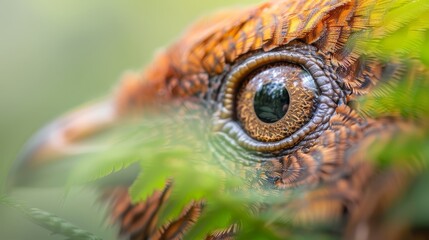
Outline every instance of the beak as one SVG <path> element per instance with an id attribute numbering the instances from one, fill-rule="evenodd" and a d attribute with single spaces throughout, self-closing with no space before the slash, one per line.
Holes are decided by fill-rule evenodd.
<path id="1" fill-rule="evenodd" d="M 137 73 L 127 73 L 122 79 L 116 91 L 108 98 L 82 106 L 74 110 L 55 120 L 37 132 L 28 142 L 24 148 L 16 164 L 19 169 L 43 165 L 56 159 L 91 151 L 92 147 L 83 142 L 88 138 L 107 129 L 116 123 L 126 115 L 139 112 L 149 104 L 156 96 L 159 81 L 155 82 L 146 82 L 142 81 L 142 75 Z"/>
<path id="2" fill-rule="evenodd" d="M 115 107 L 114 100 L 104 100 L 84 106 L 73 111 L 48 124 L 33 136 L 26 145 L 17 163 L 20 168 L 31 168 L 51 162 L 56 159 L 65 157 L 69 155 L 74 155 L 91 151 L 91 147 L 82 143 L 83 140 L 111 126 L 119 118 Z"/>
<path id="3" fill-rule="evenodd" d="M 65 173 L 72 159 L 68 158 L 82 154 L 89 153 L 99 150 L 100 146 L 95 146 L 87 141 L 93 136 L 103 132 L 122 120 L 127 116 L 133 115 L 133 113 L 141 113 L 141 109 L 145 108 L 156 96 L 158 87 L 157 82 L 143 83 L 141 75 L 135 74 L 127 74 L 123 78 L 120 84 L 113 95 L 109 98 L 80 107 L 68 113 L 47 125 L 38 132 L 29 140 L 18 158 L 15 162 L 10 172 L 10 183 L 12 186 L 21 185 L 25 185 L 34 180 L 22 180 L 25 179 L 31 179 L 36 175 L 46 179 L 50 177 L 45 174 L 52 174 L 52 168 L 57 167 L 55 172 L 59 175 L 58 170 Z"/>
<path id="4" fill-rule="evenodd" d="M 53 121 L 37 132 L 27 143 L 18 157 L 9 173 L 8 187 L 47 186 L 60 186 L 66 182 L 69 168 L 75 164 L 75 157 L 85 153 L 95 151 L 95 145 L 86 144 L 84 140 L 108 128 L 118 120 L 118 114 L 113 100 L 107 99 L 101 101 L 89 104 L 76 109 Z"/>

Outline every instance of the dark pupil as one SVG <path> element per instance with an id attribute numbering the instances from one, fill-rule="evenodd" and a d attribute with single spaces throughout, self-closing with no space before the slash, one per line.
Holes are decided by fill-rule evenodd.
<path id="1" fill-rule="evenodd" d="M 254 99 L 254 109 L 257 116 L 260 120 L 266 123 L 272 123 L 276 122 L 282 118 L 286 113 L 289 106 L 290 101 L 288 92 L 285 87 L 283 83 L 274 82 L 272 83 L 268 83 L 257 89 Z"/>

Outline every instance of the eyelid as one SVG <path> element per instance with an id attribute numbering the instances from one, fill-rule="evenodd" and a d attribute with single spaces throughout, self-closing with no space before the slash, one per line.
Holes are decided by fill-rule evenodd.
<path id="1" fill-rule="evenodd" d="M 224 84 L 222 106 L 219 111 L 215 114 L 214 129 L 215 131 L 227 133 L 230 136 L 243 148 L 254 151 L 267 152 L 279 151 L 293 147 L 310 133 L 314 131 L 328 121 L 340 99 L 343 98 L 342 93 L 336 81 L 337 77 L 329 66 L 325 66 L 324 63 L 315 51 L 315 48 L 307 45 L 299 45 L 295 46 L 289 46 L 277 51 L 262 53 L 250 57 L 243 62 L 232 68 L 231 72 L 227 76 Z M 265 65 L 280 62 L 284 62 L 301 66 L 304 70 L 308 72 L 314 80 L 315 86 L 320 94 L 319 103 L 311 119 L 301 128 L 291 135 L 281 140 L 274 142 L 261 142 L 250 137 L 246 134 L 234 118 L 235 97 L 244 77 L 249 74 L 254 70 Z"/>

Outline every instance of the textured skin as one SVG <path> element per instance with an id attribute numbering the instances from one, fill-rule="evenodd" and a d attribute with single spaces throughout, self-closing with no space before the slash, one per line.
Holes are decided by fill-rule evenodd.
<path id="1" fill-rule="evenodd" d="M 124 78 L 115 95 L 118 112 L 125 114 L 150 106 L 174 102 L 195 104 L 206 109 L 213 116 L 213 122 L 208 124 L 221 146 L 213 146 L 214 150 L 218 150 L 226 167 L 233 171 L 244 170 L 256 187 L 271 185 L 281 189 L 287 189 L 297 186 L 309 186 L 311 190 L 302 198 L 288 206 L 294 211 L 294 221 L 301 223 L 329 220 L 351 219 L 343 234 L 349 239 L 358 238 L 356 230 L 363 219 L 368 219 L 377 214 L 376 205 L 384 195 L 398 194 L 394 191 L 377 192 L 375 170 L 364 151 L 371 145 L 409 127 L 399 119 L 389 116 L 372 119 L 368 118 L 352 104 L 356 98 L 372 91 L 380 82 L 394 84 L 403 75 L 402 66 L 394 60 L 379 60 L 376 55 L 366 54 L 359 43 L 361 39 L 383 37 L 396 29 L 394 25 L 388 28 L 382 24 L 390 5 L 389 1 L 363 0 L 336 0 L 298 1 L 287 0 L 269 2 L 238 11 L 221 13 L 205 19 L 188 29 L 176 43 L 157 55 L 152 64 L 141 74 L 129 75 Z M 267 53 L 272 53 L 287 56 L 289 61 L 305 66 L 312 74 L 321 93 L 314 116 L 302 127 L 280 140 L 258 141 L 248 136 L 234 118 L 234 96 L 239 80 L 232 78 L 232 71 Z M 113 201 L 113 219 L 120 222 L 121 233 L 133 239 L 180 239 L 184 232 L 198 219 L 203 207 L 202 203 L 190 203 L 178 219 L 166 224 L 160 230 L 156 229 L 158 209 L 168 196 L 170 185 L 162 191 L 156 192 L 145 202 L 133 205 L 126 191 L 115 192 Z M 231 239 L 238 226 L 233 226 L 229 229 L 215 231 L 206 239 Z M 404 231 L 392 236 L 384 232 L 375 232 L 367 238 L 400 238 L 408 235 Z M 408 173 L 391 173 L 395 179 Z M 222 152 L 221 147 L 233 150 Z M 374 201 L 373 205 L 361 203 Z"/>

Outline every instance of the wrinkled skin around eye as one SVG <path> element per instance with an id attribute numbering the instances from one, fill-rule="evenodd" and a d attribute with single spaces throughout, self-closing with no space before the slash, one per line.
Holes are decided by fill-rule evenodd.
<path id="1" fill-rule="evenodd" d="M 227 146 L 233 148 L 235 152 L 240 152 L 240 157 L 232 156 L 230 161 L 251 161 L 262 162 L 287 155 L 303 148 L 310 148 L 318 137 L 327 129 L 329 120 L 338 105 L 344 101 L 344 94 L 337 81 L 337 77 L 334 73 L 330 63 L 317 53 L 315 47 L 297 43 L 286 47 L 267 52 L 256 52 L 246 57 L 231 67 L 229 71 L 224 78 L 223 86 L 220 90 L 220 100 L 222 104 L 215 112 L 213 121 L 214 127 L 214 134 L 223 139 Z M 268 84 L 283 85 L 289 97 L 289 101 L 286 113 L 277 121 L 270 123 L 262 121 L 255 110 L 255 98 L 261 87 Z M 265 106 L 266 110 L 271 110 L 271 106 Z M 285 104 L 276 108 L 283 108 Z"/>

